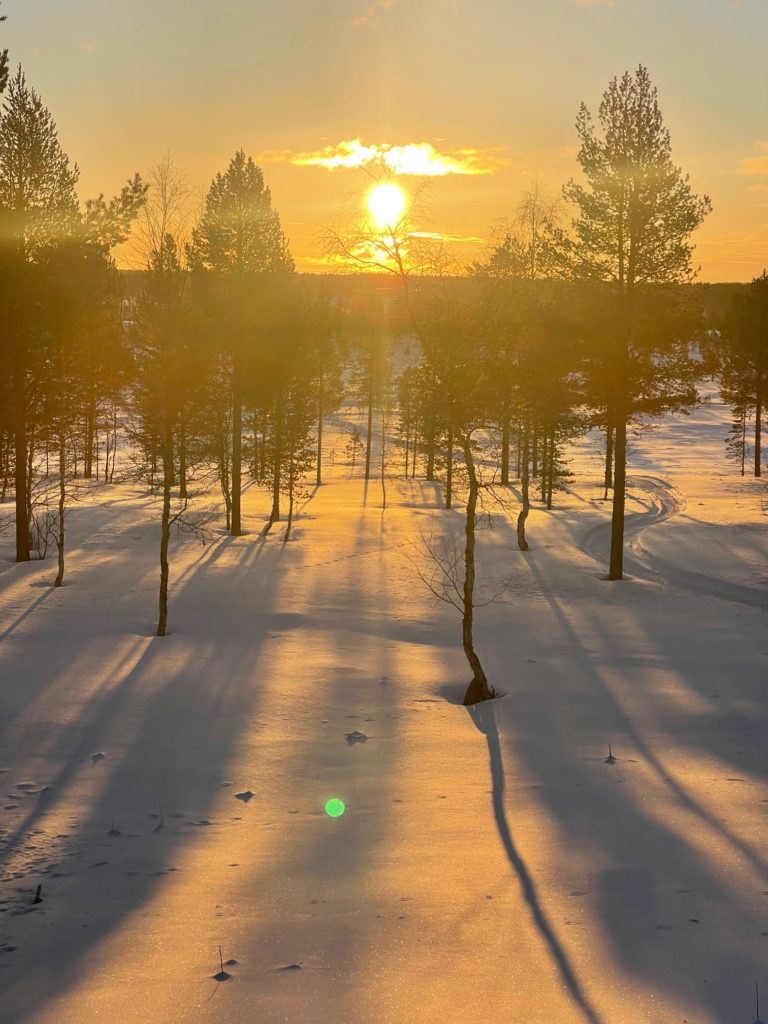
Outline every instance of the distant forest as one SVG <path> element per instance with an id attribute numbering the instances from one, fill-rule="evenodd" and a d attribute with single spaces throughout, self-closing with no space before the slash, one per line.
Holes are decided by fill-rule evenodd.
<path id="1" fill-rule="evenodd" d="M 727 449 L 739 472 L 762 475 L 761 433 L 768 378 L 768 275 L 747 284 L 694 284 L 692 235 L 711 209 L 672 160 L 671 145 L 645 68 L 610 81 L 595 121 L 583 105 L 577 119 L 579 177 L 554 200 L 535 182 L 519 201 L 514 218 L 462 274 L 448 273 L 440 241 L 416 229 L 414 208 L 328 236 L 327 252 L 334 274 L 298 275 L 262 170 L 241 150 L 214 179 L 196 223 L 183 219 L 184 181 L 168 159 L 155 167 L 148 181 L 132 176 L 117 196 L 79 201 L 77 170 L 60 147 L 53 118 L 20 69 L 6 83 L 0 134 L 0 503 L 12 503 L 17 561 L 58 552 L 57 586 L 65 578 L 66 516 L 73 481 L 133 479 L 162 494 L 160 635 L 166 630 L 169 528 L 196 525 L 187 506 L 196 489 L 218 487 L 227 531 L 242 534 L 241 494 L 251 480 L 272 496 L 266 532 L 283 519 L 289 536 L 296 494 L 323 481 L 323 432 L 326 418 L 347 401 L 364 410 L 363 429 L 349 435 L 349 452 L 367 478 L 379 474 L 386 505 L 387 439 L 399 450 L 399 473 L 441 483 L 446 508 L 459 501 L 466 510 L 466 544 L 456 585 L 470 637 L 465 645 L 479 693 L 487 695 L 486 683 L 470 649 L 475 524 L 489 489 L 516 487 L 518 545 L 527 548 L 526 521 L 533 500 L 552 508 L 553 495 L 568 477 L 568 442 L 590 429 L 603 432 L 605 494 L 613 501 L 609 579 L 622 578 L 628 428 L 667 413 L 683 413 L 698 402 L 697 381 L 712 376 L 734 414 Z M 112 252 L 130 237 L 139 241 L 143 270 L 118 272 Z M 373 435 L 381 438 L 379 465 L 373 465 Z"/>

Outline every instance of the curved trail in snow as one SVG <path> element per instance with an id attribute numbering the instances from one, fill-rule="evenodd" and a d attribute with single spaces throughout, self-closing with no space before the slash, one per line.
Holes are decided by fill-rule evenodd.
<path id="1" fill-rule="evenodd" d="M 651 501 L 648 511 L 627 515 L 625 521 L 625 546 L 624 569 L 631 574 L 644 579 L 664 582 L 676 587 L 723 600 L 768 610 L 768 592 L 746 585 L 734 583 L 679 567 L 650 552 L 642 543 L 641 534 L 649 527 L 668 520 L 685 508 L 684 498 L 672 485 L 660 478 L 647 476 L 634 476 L 627 479 L 627 487 L 643 491 Z M 583 537 L 580 546 L 583 551 L 599 562 L 607 563 L 611 524 L 607 522 L 592 527 Z"/>

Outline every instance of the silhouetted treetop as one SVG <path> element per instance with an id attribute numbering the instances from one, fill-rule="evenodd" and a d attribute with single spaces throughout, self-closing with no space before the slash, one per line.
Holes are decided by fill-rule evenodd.
<path id="1" fill-rule="evenodd" d="M 0 119 L 0 212 L 3 216 L 2 234 L 5 240 L 12 236 L 27 260 L 34 258 L 36 251 L 44 242 L 74 229 L 79 217 L 78 201 L 75 189 L 79 176 L 78 165 L 71 166 L 68 157 L 59 144 L 55 122 L 37 93 L 27 85 L 20 65 L 15 76 L 10 82 Z"/>
<path id="2" fill-rule="evenodd" d="M 3 92 L 7 83 L 8 75 L 8 53 L 7 49 L 0 51 L 0 93 Z M 6 15 L 0 15 L 0 22 L 4 22 L 6 19 Z"/>
<path id="3" fill-rule="evenodd" d="M 690 236 L 712 209 L 708 196 L 698 197 L 691 190 L 688 176 L 672 163 L 670 138 L 658 106 L 656 88 L 652 86 L 647 69 L 640 65 L 634 75 L 627 72 L 611 81 L 600 104 L 597 129 L 585 104 L 581 105 L 575 125 L 581 145 L 577 158 L 587 180 L 586 186 L 572 181 L 564 187 L 564 197 L 577 207 L 570 243 L 565 245 L 573 273 L 578 277 L 617 282 L 622 289 L 641 283 L 680 282 L 692 279 Z"/>
<path id="4" fill-rule="evenodd" d="M 270 272 L 293 269 L 294 264 L 281 228 L 278 212 L 272 209 L 270 189 L 265 185 L 262 169 L 240 149 L 232 159 L 226 172 L 217 174 L 210 186 L 200 224 L 193 232 L 187 255 L 191 267 L 222 272 Z"/>

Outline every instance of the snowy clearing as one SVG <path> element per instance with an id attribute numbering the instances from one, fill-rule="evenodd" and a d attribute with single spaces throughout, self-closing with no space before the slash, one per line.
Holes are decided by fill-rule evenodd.
<path id="1" fill-rule="evenodd" d="M 173 541 L 168 637 L 155 638 L 159 501 L 128 485 L 93 487 L 72 510 L 66 586 L 53 590 L 54 561 L 14 564 L 9 533 L 0 535 L 0 1021 L 5 1024 L 321 1022 L 325 1024 L 582 1024 L 752 1024 L 756 979 L 768 998 L 767 715 L 768 522 L 763 482 L 739 475 L 723 456 L 729 413 L 716 400 L 639 437 L 631 459 L 626 581 L 604 581 L 609 513 L 593 438 L 574 448 L 576 478 L 549 513 L 535 504 L 528 525 L 530 552 L 518 552 L 512 522 L 478 533 L 481 574 L 492 585 L 510 576 L 505 598 L 478 610 L 476 643 L 487 674 L 505 698 L 468 710 L 458 704 L 468 678 L 455 612 L 432 601 L 411 566 L 420 523 L 461 525 L 461 509 L 443 512 L 435 484 L 391 478 L 384 512 L 379 485 L 338 462 L 300 511 L 290 543 L 258 534 L 270 507 L 267 493 L 252 485 L 243 495 L 247 537 Z M 325 813 L 331 799 L 344 801 L 344 814 Z"/>

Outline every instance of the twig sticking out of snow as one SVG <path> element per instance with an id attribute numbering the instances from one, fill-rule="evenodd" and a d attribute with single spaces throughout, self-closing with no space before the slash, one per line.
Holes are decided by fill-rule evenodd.
<path id="1" fill-rule="evenodd" d="M 764 1024 L 760 1019 L 759 1012 L 759 988 L 757 980 L 755 982 L 756 1013 L 756 1019 L 754 1024 Z"/>
<path id="2" fill-rule="evenodd" d="M 224 970 L 224 966 L 221 948 L 219 944 L 220 971 L 212 977 L 218 982 L 223 982 L 229 979 L 232 976 Z"/>
<path id="3" fill-rule="evenodd" d="M 608 756 L 605 760 L 605 763 L 612 764 L 616 763 L 616 759 L 612 753 L 611 745 L 609 742 L 608 747 Z"/>

